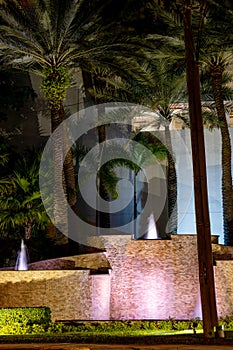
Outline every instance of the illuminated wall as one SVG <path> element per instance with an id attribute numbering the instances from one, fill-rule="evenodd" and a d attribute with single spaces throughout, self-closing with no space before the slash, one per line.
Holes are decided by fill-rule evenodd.
<path id="1" fill-rule="evenodd" d="M 198 269 L 196 251 L 196 240 L 194 235 L 187 236 L 174 235 L 171 240 L 138 240 L 132 241 L 130 236 L 108 236 L 92 238 L 91 242 L 95 245 L 106 249 L 106 256 L 112 268 L 111 277 L 111 286 L 110 313 L 111 319 L 166 319 L 170 317 L 181 319 L 191 318 L 197 316 L 198 298 Z"/>
<path id="2" fill-rule="evenodd" d="M 91 238 L 92 245 L 105 249 L 105 253 L 88 254 L 38 263 L 38 271 L 34 262 L 33 270 L 23 271 L 0 271 L 0 307 L 47 306 L 51 308 L 53 320 L 81 320 L 136 319 L 166 319 L 170 317 L 178 319 L 189 319 L 201 316 L 196 238 L 194 235 L 173 235 L 170 240 L 131 240 L 131 236 L 100 236 Z M 233 247 L 222 246 L 213 241 L 212 247 L 213 251 L 218 315 L 222 316 L 233 315 Z M 51 268 L 54 270 L 41 270 L 44 263 L 44 268 Z M 56 270 L 56 268 L 66 268 L 66 270 Z"/>
<path id="3" fill-rule="evenodd" d="M 106 249 L 106 256 L 112 268 L 111 274 L 110 319 L 166 319 L 170 317 L 178 319 L 189 319 L 197 317 L 202 317 L 198 276 L 198 268 L 196 235 L 172 235 L 170 240 L 139 240 L 133 241 L 130 236 L 111 236 L 94 237 L 90 240 L 93 245 Z M 233 247 L 222 246 L 216 243 L 216 236 L 212 237 L 213 242 L 212 247 L 213 251 L 217 306 L 219 316 L 233 315 Z"/>
<path id="4" fill-rule="evenodd" d="M 70 270 L 68 271 L 56 270 L 46 271 L 0 271 L 0 307 L 10 307 L 49 306 L 52 312 L 52 320 L 79 319 L 89 319 L 91 315 L 91 299 L 90 288 L 89 271 L 80 271 Z"/>

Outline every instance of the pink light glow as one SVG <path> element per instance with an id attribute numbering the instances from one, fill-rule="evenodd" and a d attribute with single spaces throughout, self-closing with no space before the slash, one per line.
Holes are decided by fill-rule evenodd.
<path id="1" fill-rule="evenodd" d="M 104 275 L 92 275 L 91 278 L 92 284 L 91 288 L 92 292 L 92 319 L 95 320 L 108 320 L 110 317 L 110 276 L 108 275 L 102 274 Z"/>
<path id="2" fill-rule="evenodd" d="M 139 319 L 166 319 L 172 317 L 170 307 L 168 307 L 169 303 L 171 306 L 173 292 L 171 280 L 172 276 L 165 276 L 158 268 L 154 268 L 154 271 L 150 271 L 150 274 L 147 276 L 139 271 L 134 275 L 133 286 L 133 290 L 136 298 L 139 302 L 135 311 L 134 318 Z"/>
<path id="3" fill-rule="evenodd" d="M 201 301 L 200 290 L 198 287 L 198 291 L 196 303 L 195 307 L 194 312 L 193 318 L 198 318 L 202 319 L 202 314 Z"/>

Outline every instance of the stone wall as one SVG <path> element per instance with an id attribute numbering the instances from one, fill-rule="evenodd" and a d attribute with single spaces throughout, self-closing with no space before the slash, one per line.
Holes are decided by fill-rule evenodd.
<path id="1" fill-rule="evenodd" d="M 217 302 L 218 308 L 218 315 L 223 317 L 229 315 L 227 316 L 233 315 L 233 261 L 221 260 L 223 261 L 218 261 L 216 262 L 215 273 L 216 295 Z"/>
<path id="2" fill-rule="evenodd" d="M 201 317 L 201 309 L 198 276 L 197 244 L 195 235 L 172 235 L 170 240 L 131 240 L 131 236 L 120 235 L 116 236 L 104 236 L 92 237 L 89 243 L 96 247 L 105 249 L 105 253 L 90 254 L 51 260 L 46 262 L 34 263 L 32 268 L 40 270 L 17 271 L 0 271 L 0 307 L 43 306 L 48 306 L 52 309 L 52 320 L 97 320 L 120 319 L 166 319 L 170 317 L 178 319 L 190 319 L 196 317 Z M 233 247 L 226 247 L 214 243 L 212 246 L 213 250 L 217 305 L 219 316 L 233 315 L 233 259 Z M 55 270 L 41 270 L 43 268 L 52 268 Z M 64 268 L 67 270 L 56 270 L 56 268 Z"/>
<path id="3" fill-rule="evenodd" d="M 106 248 L 106 256 L 112 268 L 111 279 L 110 319 L 166 319 L 170 317 L 178 319 L 189 319 L 197 317 L 202 317 L 198 273 L 197 243 L 195 235 L 172 235 L 170 240 L 141 240 L 133 241 L 130 236 L 109 236 L 95 237 L 91 238 L 90 243 L 99 248 Z M 219 316 L 233 315 L 233 260 L 225 260 L 233 257 L 233 248 L 216 244 L 216 237 L 212 246 L 216 266 L 214 268 L 215 276 L 217 307 Z"/>
<path id="4" fill-rule="evenodd" d="M 106 236 L 92 238 L 91 242 L 95 246 L 106 249 L 106 255 L 112 268 L 111 279 L 110 319 L 166 319 L 170 317 L 181 319 L 187 319 L 200 316 L 199 305 L 198 271 L 196 237 L 192 235 L 186 236 L 174 235 L 171 240 L 131 240 L 131 236 Z"/>
<path id="5" fill-rule="evenodd" d="M 21 307 L 46 306 L 50 307 L 51 311 L 52 320 L 83 319 L 91 319 L 91 280 L 89 275 L 89 271 L 78 271 L 74 270 L 66 271 L 53 271 L 0 271 L 0 307 Z"/>
<path id="6" fill-rule="evenodd" d="M 109 320 L 110 318 L 110 299 L 111 285 L 110 276 L 107 274 L 99 274 L 95 275 L 91 275 L 91 284 L 92 306 L 92 310 L 91 319 L 94 320 Z"/>
<path id="7" fill-rule="evenodd" d="M 64 259 L 62 259 L 56 258 L 58 259 L 53 259 L 45 260 L 28 264 L 28 270 L 73 270 L 75 267 L 75 261 L 72 261 L 74 260 L 68 258 Z"/>

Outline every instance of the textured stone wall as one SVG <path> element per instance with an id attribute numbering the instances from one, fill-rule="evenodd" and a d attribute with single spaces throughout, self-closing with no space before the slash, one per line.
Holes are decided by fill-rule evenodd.
<path id="1" fill-rule="evenodd" d="M 174 235 L 171 240 L 131 240 L 131 236 L 106 236 L 92 238 L 91 243 L 97 247 L 106 249 L 106 255 L 112 269 L 111 278 L 110 319 L 166 319 L 170 317 L 181 319 L 187 319 L 200 316 L 197 255 L 196 237 L 192 235 L 183 236 L 179 235 Z"/>
<path id="2" fill-rule="evenodd" d="M 94 246 L 105 249 L 105 253 L 90 254 L 70 257 L 32 264 L 34 269 L 40 270 L 17 271 L 0 271 L 0 307 L 41 306 L 47 306 L 51 308 L 53 320 L 97 320 L 120 319 L 166 319 L 170 317 L 178 319 L 190 319 L 196 317 L 201 317 L 201 309 L 198 276 L 197 244 L 195 235 L 172 235 L 170 240 L 131 240 L 131 236 L 118 235 L 92 237 L 89 242 Z M 233 315 L 233 247 L 227 247 L 219 245 L 215 242 L 212 246 L 213 250 L 217 305 L 219 316 Z M 41 270 L 43 268 L 54 268 L 54 270 Z M 67 270 L 55 270 L 58 268 L 64 268 Z"/>
<path id="3" fill-rule="evenodd" d="M 28 266 L 28 270 L 71 270 L 75 268 L 75 263 L 74 261 L 69 259 L 69 258 L 64 259 L 60 259 L 56 258 L 58 259 L 53 259 L 45 260 L 33 263 L 30 263 Z"/>
<path id="4" fill-rule="evenodd" d="M 101 269 L 101 270 L 105 269 L 107 271 L 111 267 L 106 257 L 106 253 L 102 253 L 98 253 L 86 254 L 76 255 L 68 258 L 69 262 L 71 259 L 75 265 L 76 268 L 84 268 L 93 270 L 97 270 Z M 62 259 L 66 260 L 67 258 L 61 258 Z"/>
<path id="5" fill-rule="evenodd" d="M 59 270 L 61 271 L 0 271 L 0 307 L 19 307 L 48 306 L 51 310 L 53 320 L 80 319 L 91 319 L 91 282 L 89 274 L 89 271 L 78 271 L 74 270 L 66 271 Z"/>
<path id="6" fill-rule="evenodd" d="M 233 261 L 221 260 L 223 261 L 217 261 L 215 268 L 215 276 L 216 292 L 216 296 L 218 308 L 218 315 L 221 316 L 229 316 L 233 315 Z"/>
<path id="7" fill-rule="evenodd" d="M 201 317 L 200 300 L 200 295 L 198 275 L 198 267 L 197 244 L 196 236 L 192 235 L 185 235 L 183 238 L 182 235 L 172 235 L 172 246 L 173 264 L 174 268 L 173 273 L 173 301 L 175 317 L 179 319 L 184 319 L 188 318 Z"/>
<path id="8" fill-rule="evenodd" d="M 90 240 L 97 247 L 106 249 L 106 255 L 112 268 L 111 279 L 110 318 L 115 319 L 146 319 L 150 318 L 161 319 L 171 317 L 179 319 L 188 319 L 196 317 L 202 318 L 198 272 L 197 244 L 195 235 L 172 235 L 170 240 L 166 241 L 160 240 L 150 240 L 132 241 L 130 236 L 113 236 L 95 237 Z M 214 267 L 215 277 L 217 307 L 219 316 L 233 315 L 233 259 L 233 247 L 229 247 L 217 244 L 216 237 L 213 237 L 213 242 L 212 246 L 214 259 L 216 266 Z"/>
<path id="9" fill-rule="evenodd" d="M 93 275 L 91 276 L 91 280 L 92 284 L 91 284 L 92 306 L 92 310 L 91 319 L 94 320 L 109 320 L 110 318 L 110 288 L 111 290 L 110 281 L 110 276 L 107 274 L 96 274 L 98 275 Z"/>

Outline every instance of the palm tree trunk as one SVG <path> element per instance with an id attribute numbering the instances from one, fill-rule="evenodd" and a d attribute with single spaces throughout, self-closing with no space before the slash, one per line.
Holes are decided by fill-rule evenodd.
<path id="1" fill-rule="evenodd" d="M 171 153 L 172 151 L 172 146 L 171 137 L 170 133 L 169 126 L 165 125 L 165 132 L 166 144 L 168 149 L 167 164 L 167 171 L 168 193 L 168 218 L 169 220 L 167 230 L 168 233 L 176 234 L 177 232 L 177 211 L 178 213 L 177 204 L 177 179 L 174 159 Z"/>
<path id="2" fill-rule="evenodd" d="M 98 211 L 97 214 L 98 216 L 97 221 L 100 232 L 101 234 L 101 228 L 109 228 L 110 226 L 110 217 L 109 212 L 105 212 L 101 210 L 101 207 L 98 207 Z M 107 201 L 109 200 L 109 196 L 106 190 L 101 176 L 101 172 L 99 172 L 98 187 L 98 191 L 100 196 L 103 200 Z M 100 144 L 103 143 L 106 141 L 106 130 L 105 125 L 101 125 L 103 126 L 98 127 L 98 133 L 99 143 L 100 147 L 103 147 L 105 146 Z M 100 162 L 101 160 L 101 154 L 100 155 Z M 100 148 L 100 152 L 101 152 L 101 149 L 103 148 Z"/>
<path id="3" fill-rule="evenodd" d="M 224 244 L 233 246 L 233 190 L 232 185 L 231 162 L 231 143 L 229 131 L 226 118 L 225 111 L 222 94 L 222 75 L 224 70 L 224 66 L 220 64 L 213 60 L 210 66 L 210 70 L 213 86 L 214 99 L 221 131 L 222 145 L 221 153 L 222 157 L 221 161 L 222 167 L 222 190 L 223 212 L 224 236 Z"/>
<path id="4" fill-rule="evenodd" d="M 61 244 L 68 244 L 68 223 L 67 202 L 64 203 L 63 198 L 63 193 L 61 193 L 61 188 L 60 184 L 62 181 L 64 194 L 67 195 L 66 190 L 66 185 L 63 167 L 63 161 L 64 163 L 63 154 L 63 134 L 60 128 L 60 135 L 54 141 L 53 155 L 54 169 L 54 179 L 53 202 L 53 211 L 54 233 L 55 243 L 60 245 Z M 51 109 L 51 115 L 52 133 L 62 122 L 62 117 L 60 111 L 56 109 Z M 62 179 L 58 175 L 62 173 Z M 59 226 L 60 230 L 57 228 Z"/>
<path id="5" fill-rule="evenodd" d="M 73 155 L 71 150 L 70 148 L 66 155 L 64 162 L 64 173 L 66 186 L 68 202 L 72 209 L 75 209 L 75 207 L 77 200 L 76 186 L 75 179 L 75 175 L 73 159 Z M 68 137 L 67 132 L 65 125 L 64 124 L 63 132 L 64 142 L 68 141 Z M 64 122 L 65 118 L 65 112 L 63 107 L 62 105 L 60 112 L 62 116 L 62 119 Z"/>
<path id="6" fill-rule="evenodd" d="M 25 237 L 24 237 L 27 242 L 31 237 L 32 225 L 32 221 L 30 220 L 28 220 L 25 225 Z"/>
<path id="7" fill-rule="evenodd" d="M 193 165 L 195 204 L 196 218 L 197 240 L 199 268 L 199 277 L 201 297 L 204 334 L 205 339 L 214 337 L 214 327 L 218 325 L 213 268 L 210 226 L 207 189 L 205 151 L 203 127 L 200 90 L 199 67 L 197 60 L 196 62 L 192 26 L 192 1 L 188 0 L 183 0 L 182 6 L 183 12 L 184 36 L 185 44 L 186 66 L 186 74 L 190 117 L 192 153 Z"/>
<path id="8" fill-rule="evenodd" d="M 72 152 L 73 151 L 69 150 L 64 160 L 63 157 L 63 145 L 66 141 L 68 136 L 65 126 L 60 130 L 60 134 L 59 139 L 55 140 L 54 151 L 54 155 L 55 167 L 59 166 L 63 166 L 62 175 L 63 173 L 62 179 L 63 189 L 65 193 L 67 200 L 68 204 L 74 209 L 77 201 L 74 168 Z M 55 177 L 54 200 L 54 215 L 55 225 L 59 223 L 63 227 L 62 232 L 64 232 L 65 236 L 60 233 L 59 230 L 55 229 L 56 244 L 67 244 L 69 235 L 67 203 L 63 203 L 59 194 L 58 191 L 60 179 L 56 175 L 56 170 L 54 176 Z M 51 115 L 52 133 L 65 119 L 65 114 L 63 105 L 61 104 L 59 109 L 51 109 Z"/>

